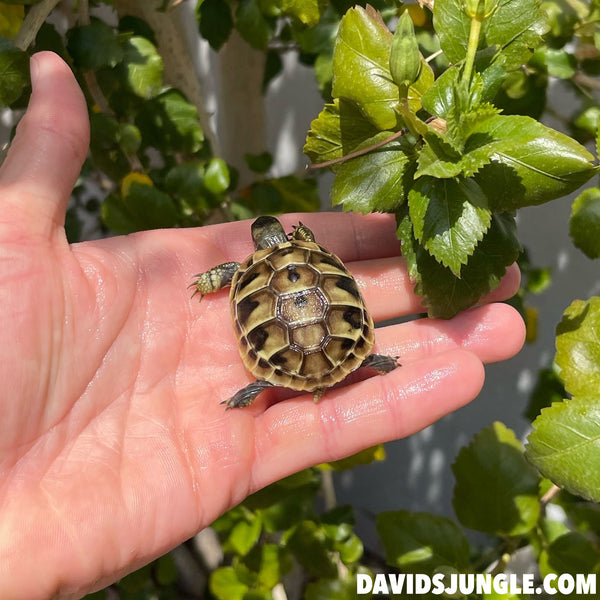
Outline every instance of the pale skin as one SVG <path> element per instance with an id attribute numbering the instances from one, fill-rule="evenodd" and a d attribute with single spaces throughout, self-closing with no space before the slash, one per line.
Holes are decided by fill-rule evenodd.
<path id="1" fill-rule="evenodd" d="M 268 388 L 248 408 L 225 411 L 219 403 L 253 379 L 241 364 L 229 319 L 226 289 L 197 301 L 187 288 L 194 274 L 226 261 L 241 260 L 252 251 L 248 221 L 199 229 L 154 231 L 68 246 L 63 228 L 66 205 L 88 147 L 88 118 L 83 97 L 67 66 L 52 53 L 40 53 L 32 61 L 33 97 L 0 174 L 0 415 L 0 599 L 76 598 L 106 585 L 184 541 L 254 491 L 307 466 L 347 456 L 373 444 L 410 435 L 477 397 L 484 381 L 484 363 L 510 358 L 523 346 L 524 324 L 514 309 L 494 302 L 511 296 L 518 287 L 519 271 L 511 267 L 499 288 L 479 306 L 448 321 L 420 320 L 377 330 L 375 351 L 400 357 L 403 366 L 386 375 L 357 378 L 349 385 L 329 390 L 317 405 L 310 394 L 292 395 Z M 320 241 L 341 257 L 355 276 L 376 321 L 422 311 L 407 276 L 391 215 L 324 214 L 281 217 L 287 231 L 302 218 Z"/>

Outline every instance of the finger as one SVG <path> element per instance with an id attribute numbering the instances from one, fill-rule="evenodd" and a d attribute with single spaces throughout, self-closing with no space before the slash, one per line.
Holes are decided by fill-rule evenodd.
<path id="1" fill-rule="evenodd" d="M 350 213 L 326 213 L 294 214 L 282 215 L 280 219 L 287 233 L 301 221 L 314 231 L 316 240 L 346 262 L 379 258 L 389 256 L 399 256 L 401 252 L 401 245 L 396 235 L 394 215 L 378 214 L 362 215 Z M 201 228 L 181 231 L 181 241 L 194 251 L 195 257 L 191 255 L 193 273 L 211 268 L 215 264 L 234 260 L 242 261 L 254 251 L 250 233 L 251 220 L 207 226 Z"/>
<path id="2" fill-rule="evenodd" d="M 406 261 L 400 256 L 380 259 L 351 262 L 346 265 L 355 277 L 373 317 L 376 322 L 424 312 L 428 309 L 422 304 L 422 298 L 414 294 L 414 284 L 408 275 Z M 489 303 L 505 300 L 511 297 L 518 291 L 520 283 L 520 269 L 514 264 L 509 267 L 499 286 L 488 295 L 482 299 L 481 303 Z"/>
<path id="3" fill-rule="evenodd" d="M 455 350 L 429 359 L 417 361 L 383 376 L 370 378 L 354 385 L 351 393 L 347 390 L 330 390 L 317 405 L 309 401 L 305 395 L 278 403 L 255 418 L 256 430 L 252 490 L 259 489 L 271 482 L 312 465 L 345 457 L 372 445 L 400 438 L 415 433 L 446 414 L 457 409 L 476 397 L 482 387 L 484 376 L 482 364 L 473 354 L 462 350 Z M 241 414 L 236 418 L 248 418 Z"/>
<path id="4" fill-rule="evenodd" d="M 85 100 L 70 69 L 58 56 L 50 52 L 42 52 L 31 57 L 32 94 L 28 108 L 18 127 L 17 132 L 0 172 L 0 196 L 2 200 L 4 215 L 26 224 L 28 231 L 37 230 L 41 232 L 53 231 L 58 226 L 63 227 L 66 205 L 86 154 L 89 138 L 89 126 Z"/>
<path id="5" fill-rule="evenodd" d="M 402 365 L 456 349 L 468 350 L 484 363 L 489 363 L 507 359 L 518 353 L 522 347 L 525 339 L 525 324 L 517 311 L 507 304 L 493 303 L 468 310 L 449 320 L 433 319 L 419 319 L 405 323 L 376 329 L 376 352 L 400 357 Z"/>

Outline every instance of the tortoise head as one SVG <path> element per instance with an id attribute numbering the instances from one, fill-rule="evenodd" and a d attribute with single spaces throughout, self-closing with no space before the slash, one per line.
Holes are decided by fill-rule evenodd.
<path id="1" fill-rule="evenodd" d="M 251 232 L 256 251 L 257 250 L 265 249 L 286 242 L 288 239 L 281 224 L 276 218 L 269 216 L 262 216 L 255 220 L 251 227 Z"/>

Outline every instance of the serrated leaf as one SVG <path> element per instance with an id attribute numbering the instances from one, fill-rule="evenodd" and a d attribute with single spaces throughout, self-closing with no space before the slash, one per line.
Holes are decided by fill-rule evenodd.
<path id="1" fill-rule="evenodd" d="M 212 594 L 219 600 L 243 600 L 245 594 L 249 591 L 249 587 L 238 579 L 237 575 L 233 567 L 220 567 L 211 573 L 209 580 L 209 587 Z"/>
<path id="2" fill-rule="evenodd" d="M 227 40 L 230 35 L 234 25 L 231 10 L 226 0 L 204 0 L 198 3 L 196 13 L 200 34 L 210 45 L 214 50 L 218 51 Z"/>
<path id="3" fill-rule="evenodd" d="M 452 467 L 456 480 L 453 498 L 453 505 L 457 517 L 464 526 L 490 534 L 505 536 L 523 535 L 534 527 L 540 514 L 538 495 L 539 476 L 523 456 L 522 448 L 513 431 L 507 428 L 502 423 L 497 422 L 478 433 L 469 445 L 461 449 Z"/>
<path id="4" fill-rule="evenodd" d="M 433 573 L 437 567 L 450 565 L 460 571 L 469 565 L 469 545 L 460 528 L 450 519 L 428 513 L 415 513 L 405 510 L 384 512 L 377 515 L 377 530 L 385 548 L 387 563 L 407 573 Z"/>
<path id="5" fill-rule="evenodd" d="M 425 177 L 418 180 L 408 194 L 409 213 L 413 224 L 414 235 L 424 248 L 439 262 L 450 269 L 456 277 L 460 277 L 462 268 L 468 261 L 478 243 L 482 240 L 491 223 L 491 213 L 488 208 L 486 199 L 478 185 L 473 180 L 460 178 L 452 179 L 439 179 Z"/>
<path id="6" fill-rule="evenodd" d="M 490 201 L 490 206 L 494 211 L 511 210 L 521 207 L 540 204 L 565 195 L 575 190 L 598 172 L 598 167 L 593 164 L 594 158 L 581 144 L 561 133 L 545 126 L 529 117 L 497 115 L 473 126 L 471 136 L 487 136 L 494 143 L 496 151 L 490 164 L 483 167 L 475 176 Z"/>
<path id="7" fill-rule="evenodd" d="M 304 149 L 305 154 L 316 164 L 348 155 L 356 149 L 360 144 L 376 135 L 378 131 L 376 127 L 363 117 L 359 110 L 347 101 L 336 98 L 332 104 L 327 104 L 316 119 L 312 121 Z"/>
<path id="8" fill-rule="evenodd" d="M 124 51 L 123 60 L 120 66 L 122 70 L 126 86 L 132 92 L 141 98 L 148 99 L 157 95 L 162 87 L 163 77 L 163 61 L 155 46 L 146 38 L 138 36 L 134 36 L 127 39 L 123 45 Z"/>
<path id="9" fill-rule="evenodd" d="M 19 98 L 25 88 L 29 83 L 29 59 L 27 53 L 16 48 L 10 41 L 0 38 L 0 106 L 7 106 Z"/>
<path id="10" fill-rule="evenodd" d="M 253 47 L 260 50 L 265 50 L 270 40 L 274 33 L 274 24 L 263 15 L 257 0 L 241 0 L 237 7 L 235 20 L 236 28 L 242 37 Z"/>
<path id="11" fill-rule="evenodd" d="M 67 34 L 67 48 L 76 66 L 85 70 L 96 70 L 102 67 L 114 67 L 123 59 L 124 51 L 118 37 L 113 29 L 102 21 L 95 19 L 87 25 L 71 28 Z"/>
<path id="12" fill-rule="evenodd" d="M 402 139 L 398 139 L 363 155 L 353 158 L 335 166 L 336 177 L 331 188 L 331 200 L 334 205 L 343 204 L 344 210 L 367 213 L 372 212 L 392 212 L 404 203 L 405 182 L 412 175 L 411 168 L 412 163 L 407 153 L 413 150 Z M 362 144 L 358 148 L 369 147 L 390 137 L 392 132 L 381 132 Z"/>
<path id="13" fill-rule="evenodd" d="M 573 204 L 570 219 L 570 228 L 569 232 L 575 246 L 581 250 L 589 258 L 594 259 L 600 257 L 600 188 L 595 187 L 586 190 L 579 195 L 575 200 Z"/>
<path id="14" fill-rule="evenodd" d="M 398 218 L 398 236 L 402 241 L 402 253 L 407 262 L 410 277 L 415 284 L 415 293 L 423 297 L 422 301 L 431 317 L 450 318 L 478 302 L 480 298 L 498 286 L 508 266 L 516 260 L 521 250 L 516 233 L 516 227 L 513 216 L 509 214 L 493 214 L 490 228 L 476 249 L 468 264 L 462 268 L 460 279 L 433 258 L 419 243 L 414 236 L 411 222 L 408 214 L 401 213 Z"/>
<path id="15" fill-rule="evenodd" d="M 557 328 L 555 364 L 558 368 L 558 374 L 565 385 L 566 391 L 575 396 L 597 396 L 600 389 L 600 338 L 598 334 L 600 327 L 600 297 L 593 297 L 586 301 L 576 300 L 565 310 L 562 319 Z"/>
<path id="16" fill-rule="evenodd" d="M 333 69 L 334 73 L 332 93 L 334 97 L 347 99 L 359 107 L 374 126 L 381 130 L 396 128 L 398 121 L 393 105 L 398 102 L 399 94 L 397 86 L 392 82 L 389 67 L 390 50 L 393 36 L 384 23 L 379 14 L 372 10 L 368 11 L 360 7 L 356 7 L 349 10 L 341 20 L 333 55 Z"/>

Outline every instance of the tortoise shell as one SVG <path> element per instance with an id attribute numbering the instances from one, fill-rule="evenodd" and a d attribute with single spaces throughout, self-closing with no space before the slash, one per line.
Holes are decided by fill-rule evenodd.
<path id="1" fill-rule="evenodd" d="M 232 279 L 230 297 L 231 313 L 242 359 L 246 367 L 257 379 L 300 391 L 315 391 L 334 385 L 360 366 L 363 361 L 371 352 L 374 342 L 374 326 L 356 282 L 338 257 L 315 242 L 293 239 L 258 250 L 242 263 Z"/>

